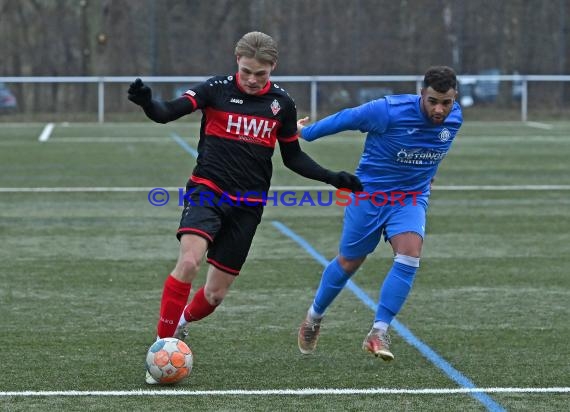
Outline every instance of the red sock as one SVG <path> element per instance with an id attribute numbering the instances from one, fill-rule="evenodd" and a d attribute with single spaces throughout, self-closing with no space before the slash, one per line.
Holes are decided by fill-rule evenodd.
<path id="1" fill-rule="evenodd" d="M 169 275 L 164 284 L 160 310 L 160 318 L 157 327 L 157 335 L 161 338 L 173 336 L 177 326 L 181 314 L 187 302 L 191 287 L 191 283 L 186 283 L 178 280 L 171 275 Z"/>
<path id="2" fill-rule="evenodd" d="M 195 294 L 191 301 L 184 310 L 184 316 L 186 320 L 190 322 L 199 320 L 209 315 L 214 311 L 217 306 L 212 305 L 206 300 L 204 291 L 204 287 L 201 287 Z"/>

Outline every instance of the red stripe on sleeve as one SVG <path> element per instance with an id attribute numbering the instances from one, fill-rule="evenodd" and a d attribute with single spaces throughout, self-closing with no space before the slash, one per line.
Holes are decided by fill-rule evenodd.
<path id="1" fill-rule="evenodd" d="M 195 111 L 198 107 L 198 105 L 195 99 L 191 96 L 187 94 L 184 94 L 183 96 L 190 100 L 194 107 L 194 109 Z"/>
<path id="2" fill-rule="evenodd" d="M 278 139 L 279 141 L 287 143 L 292 142 L 298 140 L 298 134 L 296 134 L 290 137 L 278 137 Z"/>

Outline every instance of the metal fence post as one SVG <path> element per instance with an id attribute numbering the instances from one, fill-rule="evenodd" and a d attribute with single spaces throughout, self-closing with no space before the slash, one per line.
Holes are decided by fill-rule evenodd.
<path id="1" fill-rule="evenodd" d="M 318 111 L 317 106 L 317 81 L 315 80 L 311 80 L 310 89 L 310 117 L 313 122 L 317 120 Z"/>
<path id="2" fill-rule="evenodd" d="M 526 78 L 523 78 L 522 82 L 521 99 L 521 121 L 523 122 L 527 122 L 528 118 L 528 82 Z"/>
<path id="3" fill-rule="evenodd" d="M 98 80 L 98 122 L 100 123 L 104 123 L 104 79 L 105 78 L 101 77 Z"/>
<path id="4" fill-rule="evenodd" d="M 421 94 L 421 90 L 423 86 L 423 80 L 418 79 L 416 82 L 416 92 L 419 96 Z"/>

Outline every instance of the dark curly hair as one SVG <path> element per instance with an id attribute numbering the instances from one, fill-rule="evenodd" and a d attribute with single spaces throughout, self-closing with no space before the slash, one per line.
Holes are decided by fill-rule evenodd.
<path id="1" fill-rule="evenodd" d="M 455 71 L 451 68 L 447 66 L 431 66 L 426 72 L 424 76 L 423 84 L 424 88 L 432 87 L 436 91 L 440 93 L 446 93 L 449 89 L 453 89 L 457 90 L 457 81 Z"/>

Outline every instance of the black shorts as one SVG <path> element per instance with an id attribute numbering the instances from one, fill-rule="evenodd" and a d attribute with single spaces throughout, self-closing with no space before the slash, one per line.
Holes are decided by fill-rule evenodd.
<path id="1" fill-rule="evenodd" d="M 238 205 L 223 200 L 221 195 L 215 193 L 205 185 L 195 185 L 191 183 L 185 189 L 193 192 L 184 199 L 184 207 L 177 235 L 179 241 L 184 234 L 192 234 L 200 236 L 207 240 L 209 244 L 207 258 L 207 262 L 221 270 L 234 275 L 238 275 L 247 257 L 254 236 L 263 214 L 263 204 L 248 205 L 244 204 Z"/>

